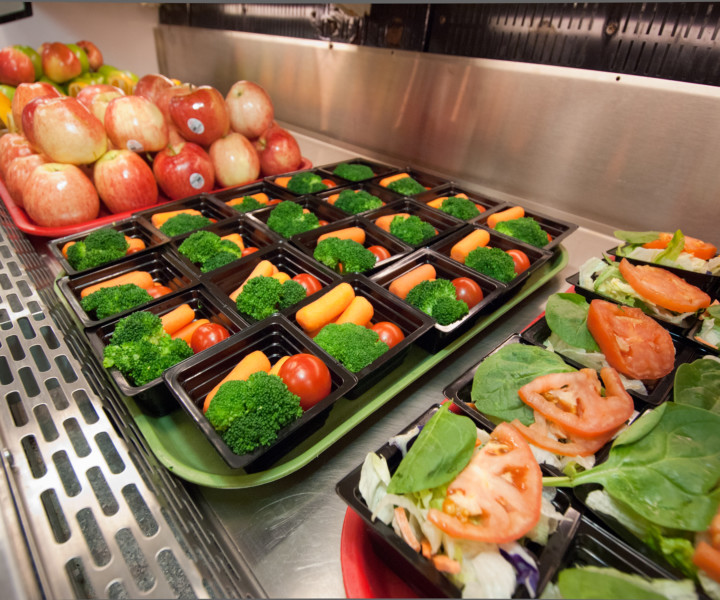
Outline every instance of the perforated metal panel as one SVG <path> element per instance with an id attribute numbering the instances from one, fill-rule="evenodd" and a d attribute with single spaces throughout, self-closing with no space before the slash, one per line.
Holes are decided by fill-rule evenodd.
<path id="1" fill-rule="evenodd" d="M 8 220 L 3 209 L 0 220 L 0 310 L 0 425 L 4 464 L 42 592 L 49 598 L 148 598 L 263 597 L 263 591 L 230 546 L 204 518 L 187 490 L 155 463 L 129 417 L 122 399 L 89 353 L 88 345 L 50 287 L 53 277 L 42 258 Z"/>

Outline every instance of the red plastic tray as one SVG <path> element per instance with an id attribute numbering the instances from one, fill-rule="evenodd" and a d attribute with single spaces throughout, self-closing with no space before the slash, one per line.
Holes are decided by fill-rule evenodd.
<path id="1" fill-rule="evenodd" d="M 24 209 L 17 205 L 10 195 L 2 179 L 0 179 L 0 195 L 12 220 L 19 229 L 27 234 L 44 237 L 55 238 L 62 237 L 105 225 L 130 217 L 135 211 L 128 211 L 111 214 L 102 205 L 98 218 L 78 224 L 58 227 L 46 227 L 35 224 L 29 217 Z M 304 170 L 312 167 L 311 161 L 304 157 L 298 170 Z M 169 202 L 169 200 L 160 194 L 158 205 Z M 260 180 L 248 182 L 248 184 L 255 183 Z M 213 191 L 218 191 L 226 188 L 219 188 Z"/>
<path id="2" fill-rule="evenodd" d="M 346 594 L 347 598 L 418 598 L 417 594 L 378 557 L 373 548 L 364 521 L 349 507 L 346 512 L 341 535 L 341 566 Z"/>

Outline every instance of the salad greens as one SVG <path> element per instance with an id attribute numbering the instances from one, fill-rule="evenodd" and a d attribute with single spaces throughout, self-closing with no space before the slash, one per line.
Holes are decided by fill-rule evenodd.
<path id="1" fill-rule="evenodd" d="M 679 404 L 687 404 L 708 410 L 720 415 L 720 361 L 710 358 L 702 358 L 690 363 L 685 363 L 679 366 L 675 374 L 674 387 L 674 401 Z"/>
<path id="2" fill-rule="evenodd" d="M 701 317 L 701 329 L 695 334 L 695 338 L 702 343 L 712 346 L 716 348 L 720 347 L 720 304 L 713 304 L 705 310 Z"/>
<path id="3" fill-rule="evenodd" d="M 506 345 L 482 361 L 475 372 L 471 392 L 471 398 L 480 412 L 491 417 L 504 421 L 511 421 L 517 417 L 525 426 L 534 423 L 533 409 L 525 404 L 517 393 L 519 389 L 539 376 L 552 373 L 571 372 L 576 370 L 565 363 L 561 357 L 543 348 L 517 343 Z"/>
<path id="4" fill-rule="evenodd" d="M 545 315 L 546 321 L 552 332 L 569 345 L 593 352 L 599 351 L 599 347 L 587 327 L 587 319 L 589 304 L 582 295 L 574 293 L 558 293 L 550 296 L 546 304 Z"/>
<path id="5" fill-rule="evenodd" d="M 453 480 L 468 463 L 473 453 L 477 437 L 477 428 L 470 418 L 449 412 L 450 403 L 447 403 L 436 412 L 424 427 L 398 468 L 393 475 L 388 487 L 388 493 L 399 494 L 417 492 L 446 484 Z"/>
<path id="6" fill-rule="evenodd" d="M 568 477 L 544 478 L 544 484 L 571 487 L 591 483 L 601 484 L 610 496 L 638 512 L 651 522 L 662 527 L 690 531 L 703 531 L 707 529 L 720 504 L 720 438 L 720 415 L 690 405 L 666 403 L 646 413 L 617 437 L 606 461 L 586 471 Z"/>

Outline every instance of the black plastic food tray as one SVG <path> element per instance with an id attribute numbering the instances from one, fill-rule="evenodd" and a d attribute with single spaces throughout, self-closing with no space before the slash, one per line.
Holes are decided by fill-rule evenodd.
<path id="1" fill-rule="evenodd" d="M 81 306 L 81 294 L 84 289 L 90 286 L 115 277 L 137 270 L 150 272 L 154 281 L 168 287 L 174 292 L 185 289 L 198 281 L 189 270 L 186 265 L 172 250 L 168 245 L 131 255 L 123 260 L 91 272 L 61 278 L 58 282 L 58 287 L 84 327 L 90 327 L 98 325 L 111 319 L 115 319 L 135 310 L 141 310 L 144 305 L 137 306 L 127 311 L 102 319 L 97 319 L 95 315 L 86 313 Z"/>
<path id="2" fill-rule="evenodd" d="M 305 254 L 287 242 L 280 242 L 252 254 L 239 261 L 213 271 L 204 276 L 203 280 L 214 293 L 219 300 L 225 303 L 229 311 L 237 312 L 236 304 L 230 299 L 230 294 L 241 285 L 260 261 L 268 259 L 279 271 L 284 272 L 293 277 L 301 273 L 308 273 L 317 278 L 324 288 L 311 297 L 322 294 L 329 285 L 340 280 L 340 276 Z M 248 315 L 242 314 L 242 318 L 250 324 L 257 321 Z M 290 307 L 278 312 L 284 314 L 294 313 L 294 307 Z"/>
<path id="3" fill-rule="evenodd" d="M 333 173 L 333 170 L 338 166 L 342 164 L 363 165 L 370 167 L 373 171 L 373 176 L 363 179 L 363 181 L 377 177 L 383 177 L 397 170 L 397 167 L 360 158 L 347 159 L 349 160 L 340 161 L 329 164 L 319 166 L 318 169 L 323 177 L 330 176 L 341 179 L 344 181 L 349 181 Z"/>
<path id="4" fill-rule="evenodd" d="M 544 231 L 550 234 L 552 240 L 542 248 L 546 250 L 551 250 L 555 248 L 566 238 L 577 229 L 577 225 L 572 223 L 544 215 L 535 211 L 525 209 L 525 217 L 530 217 L 537 221 Z M 487 221 L 490 215 L 500 210 L 485 213 L 475 222 L 487 226 Z M 503 235 L 508 239 L 517 241 L 517 239 L 497 231 L 498 235 Z M 509 205 L 504 208 L 509 208 L 514 205 Z"/>
<path id="5" fill-rule="evenodd" d="M 206 318 L 227 328 L 232 336 L 247 327 L 247 323 L 237 315 L 228 312 L 202 284 L 182 292 L 158 299 L 139 310 L 146 310 L 160 316 L 187 302 L 194 310 L 197 318 Z M 122 393 L 135 398 L 143 410 L 153 416 L 163 416 L 177 408 L 177 402 L 170 396 L 161 376 L 141 386 L 134 386 L 117 368 L 110 368 L 109 372 L 115 383 Z M 115 317 L 100 325 L 84 330 L 94 353 L 102 365 L 104 349 L 109 342 L 118 320 L 123 317 Z"/>
<path id="6" fill-rule="evenodd" d="M 293 236 L 290 241 L 308 255 L 313 258 L 318 239 L 321 235 L 342 229 L 353 227 L 361 227 L 366 234 L 365 248 L 375 245 L 381 245 L 390 252 L 391 256 L 384 260 L 376 262 L 374 267 L 362 273 L 366 276 L 370 276 L 413 251 L 413 247 L 405 243 L 378 227 L 370 221 L 359 216 L 353 216 L 310 231 Z"/>
<path id="7" fill-rule="evenodd" d="M 552 252 L 540 249 L 523 243 L 518 240 L 497 234 L 494 230 L 479 226 L 467 225 L 446 236 L 430 246 L 431 249 L 445 256 L 450 257 L 450 253 L 453 246 L 476 229 L 488 231 L 491 240 L 486 247 L 496 247 L 506 251 L 512 249 L 520 250 L 526 254 L 531 266 L 523 272 L 515 276 L 511 281 L 506 283 L 500 282 L 509 289 L 518 287 L 535 271 L 546 263 L 552 256 Z"/>
<path id="8" fill-rule="evenodd" d="M 670 333 L 675 349 L 675 364 L 672 372 L 657 380 L 647 380 L 643 381 L 649 394 L 643 394 L 628 389 L 629 394 L 638 400 L 652 406 L 656 406 L 665 401 L 673 386 L 676 368 L 687 361 L 692 355 L 693 350 L 686 338 Z M 551 335 L 551 331 L 544 316 L 521 332 L 521 336 L 524 341 L 544 348 L 544 341 Z M 564 360 L 569 364 L 579 369 L 584 367 L 570 358 L 563 356 Z"/>
<path id="9" fill-rule="evenodd" d="M 210 196 L 206 194 L 197 195 L 140 211 L 134 216 L 142 220 L 146 226 L 162 233 L 160 229 L 155 227 L 152 222 L 152 218 L 154 214 L 169 212 L 178 210 L 193 209 L 199 211 L 202 215 L 210 219 L 214 219 L 216 223 L 221 223 L 228 219 L 234 219 L 238 217 L 240 213 L 225 204 L 214 199 Z M 203 227 L 199 229 L 205 229 L 208 227 Z"/>
<path id="10" fill-rule="evenodd" d="M 127 255 L 118 259 L 93 268 L 80 271 L 73 268 L 62 253 L 62 248 L 69 242 L 75 242 L 84 240 L 88 234 L 101 229 L 110 228 L 117 230 L 127 236 L 142 239 L 145 244 L 146 248 L 138 253 L 146 252 L 167 242 L 169 238 L 153 227 L 149 227 L 147 223 L 134 217 L 114 223 L 110 226 L 97 227 L 92 230 L 66 236 L 48 242 L 48 246 L 51 252 L 61 265 L 66 274 L 73 275 L 82 272 L 87 272 L 115 264 L 134 255 Z"/>
<path id="11" fill-rule="evenodd" d="M 165 382 L 182 407 L 228 465 L 233 468 L 244 469 L 249 472 L 265 469 L 324 424 L 333 404 L 353 387 L 356 381 L 354 376 L 331 359 L 307 337 L 303 335 L 282 316 L 276 316 L 255 325 L 170 369 L 164 375 Z M 308 353 L 319 357 L 328 367 L 331 377 L 331 393 L 307 411 L 298 419 L 280 430 L 277 440 L 269 446 L 263 446 L 248 454 L 240 455 L 233 453 L 205 417 L 202 408 L 205 397 L 247 354 L 258 350 L 264 352 L 272 364 L 282 357 L 299 353 Z"/>
<path id="12" fill-rule="evenodd" d="M 455 196 L 459 194 L 465 194 L 471 202 L 475 204 L 482 213 L 466 222 L 471 223 L 478 221 L 481 217 L 486 216 L 498 210 L 509 207 L 508 203 L 491 199 L 484 196 L 464 189 L 454 183 L 450 183 L 420 194 L 414 197 L 420 203 L 426 204 L 438 198 L 451 196 Z M 441 210 L 438 207 L 434 210 Z"/>
<path id="13" fill-rule="evenodd" d="M 401 362 L 413 343 L 417 342 L 433 325 L 433 321 L 426 315 L 403 302 L 376 283 L 362 275 L 354 275 L 344 278 L 342 282 L 335 282 L 327 291 L 343 282 L 352 286 L 356 295 L 363 296 L 372 303 L 374 310 L 373 322 L 390 321 L 399 327 L 404 335 L 404 339 L 366 367 L 355 373 L 358 384 L 345 396 L 349 399 L 355 399 L 397 367 Z M 287 315 L 290 321 L 300 329 L 295 320 L 296 313 L 304 306 L 314 301 L 314 296 L 295 305 Z"/>
<path id="14" fill-rule="evenodd" d="M 407 173 L 413 179 L 422 185 L 428 190 L 430 190 L 451 183 L 447 179 L 418 170 L 408 166 L 407 167 L 394 169 L 394 172 L 388 173 L 370 180 L 373 184 L 383 187 L 380 182 L 385 178 L 392 175 L 402 173 Z M 387 188 L 399 198 L 406 196 Z M 411 196 L 416 198 L 417 194 Z"/>
<path id="15" fill-rule="evenodd" d="M 366 182 L 360 182 L 347 185 L 341 188 L 315 194 L 319 198 L 326 201 L 332 196 L 338 195 L 345 190 L 349 189 L 355 191 L 362 190 L 380 199 L 385 204 L 391 203 L 397 200 L 398 196 L 385 188 Z M 364 211 L 356 214 L 365 214 L 371 211 Z M 342 209 L 333 204 L 338 210 Z M 347 215 L 352 214 L 342 211 Z"/>
<path id="16" fill-rule="evenodd" d="M 499 306 L 506 295 L 506 286 L 479 273 L 428 248 L 424 248 L 413 253 L 389 266 L 370 278 L 387 291 L 393 280 L 415 268 L 424 264 L 432 264 L 435 268 L 437 277 L 452 280 L 459 277 L 466 277 L 471 279 L 479 285 L 483 293 L 483 298 L 478 304 L 471 308 L 467 315 L 454 323 L 443 326 L 430 317 L 428 317 L 434 325 L 416 343 L 430 353 L 434 353 L 470 329 L 481 316 L 490 313 Z M 390 295 L 409 308 L 415 308 L 403 300 L 398 298 L 388 291 Z"/>
<path id="17" fill-rule="evenodd" d="M 260 193 L 266 193 L 270 201 L 275 200 L 294 200 L 297 196 L 276 186 L 271 186 L 264 182 L 259 182 L 253 184 L 240 186 L 210 193 L 207 193 L 209 197 L 225 204 L 240 214 L 244 214 L 226 203 L 232 200 Z"/>

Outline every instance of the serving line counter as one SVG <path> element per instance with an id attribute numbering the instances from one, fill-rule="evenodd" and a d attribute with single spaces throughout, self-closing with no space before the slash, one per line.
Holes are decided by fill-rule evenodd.
<path id="1" fill-rule="evenodd" d="M 521 329 L 540 313 L 549 294 L 567 289 L 566 279 L 589 257 L 596 256 L 615 245 L 611 236 L 576 215 L 554 212 L 556 217 L 582 225 L 563 242 L 568 263 L 547 283 L 400 392 L 324 452 L 298 470 L 264 485 L 234 489 L 197 486 L 175 476 L 157 460 L 108 375 L 97 363 L 52 286 L 61 269 L 47 250 L 46 239 L 28 238 L 16 228 L 2 206 L 0 240 L 0 394 L 0 421 L 7 488 L 2 505 L 5 527 L 24 532 L 25 543 L 19 543 L 20 534 L 2 536 L 2 548 L 14 561 L 6 563 L 4 575 L 18 596 L 36 597 L 38 588 L 49 598 L 88 597 L 343 597 L 345 593 L 339 546 L 347 506 L 335 494 L 335 484 L 374 450 L 436 402 L 442 401 L 442 389 L 510 334 Z M 295 131 L 304 154 L 315 166 L 362 155 L 355 150 Z"/>

